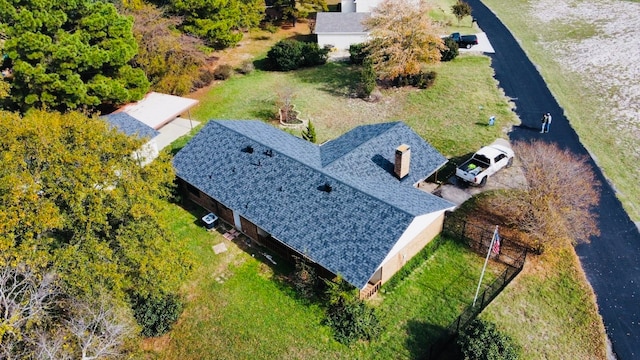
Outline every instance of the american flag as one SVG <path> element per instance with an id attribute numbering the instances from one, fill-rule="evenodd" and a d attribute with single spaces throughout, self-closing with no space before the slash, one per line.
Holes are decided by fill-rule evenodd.
<path id="1" fill-rule="evenodd" d="M 498 228 L 496 225 L 496 228 L 494 232 L 494 241 L 492 249 L 492 252 L 495 254 L 499 254 L 500 252 L 500 237 L 498 232 Z"/>

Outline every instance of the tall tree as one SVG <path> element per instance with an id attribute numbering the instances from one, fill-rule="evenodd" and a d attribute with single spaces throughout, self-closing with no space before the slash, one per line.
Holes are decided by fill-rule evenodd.
<path id="1" fill-rule="evenodd" d="M 491 196 L 484 205 L 486 211 L 492 213 L 506 224 L 524 231 L 532 246 L 540 248 L 559 246 L 574 243 L 588 242 L 591 237 L 599 234 L 596 221 L 598 217 L 592 211 L 599 201 L 599 184 L 585 157 L 580 157 L 567 150 L 560 150 L 557 145 L 537 141 L 533 142 L 518 142 L 513 146 L 528 183 L 527 189 L 506 192 L 499 196 Z"/>
<path id="2" fill-rule="evenodd" d="M 205 55 L 201 49 L 203 43 L 200 39 L 176 32 L 175 28 L 181 23 L 181 19 L 174 16 L 165 16 L 162 10 L 152 5 L 145 5 L 132 10 L 126 11 L 134 17 L 133 31 L 139 46 L 139 51 L 133 61 L 144 70 L 152 84 L 152 88 L 156 91 L 178 95 L 182 95 L 190 92 L 199 77 L 199 69 L 205 64 Z"/>
<path id="3" fill-rule="evenodd" d="M 220 49 L 236 45 L 242 38 L 242 31 L 248 29 L 257 27 L 262 19 L 265 11 L 264 1 L 260 0 L 170 0 L 170 9 L 176 14 L 185 18 L 181 27 L 184 32 L 198 36 L 213 47 Z"/>
<path id="4" fill-rule="evenodd" d="M 409 1 L 399 0 L 385 0 L 373 11 L 371 17 L 365 21 L 365 26 L 369 28 L 371 40 L 366 48 L 372 61 L 375 72 L 383 79 L 392 80 L 398 77 L 419 74 L 422 64 L 439 62 L 441 57 L 441 50 L 444 49 L 443 41 L 440 37 L 441 31 L 439 27 L 429 16 L 430 6 L 426 0 Z"/>
<path id="5" fill-rule="evenodd" d="M 318 11 L 328 11 L 328 7 L 325 0 L 273 0 L 271 3 L 276 12 L 285 20 L 292 21 L 294 27 L 298 18 L 306 18 L 311 12 Z"/>
<path id="6" fill-rule="evenodd" d="M 132 31 L 132 19 L 119 15 L 113 4 L 89 0 L 67 1 L 63 0 L 37 1 L 3 0 L 0 4 L 0 31 L 6 35 L 5 50 L 11 60 L 13 73 L 11 84 L 10 105 L 18 109 L 45 108 L 64 110 L 86 108 L 91 109 L 103 104 L 116 105 L 139 99 L 147 92 L 149 84 L 143 72 L 128 65 L 138 50 Z"/>
<path id="7" fill-rule="evenodd" d="M 23 117 L 12 113 L 0 112 L 0 233 L 0 263 L 23 263 L 44 268 L 53 267 L 66 291 L 73 295 L 91 295 L 106 288 L 115 299 L 124 299 L 126 294 L 133 293 L 143 296 L 175 292 L 188 262 L 180 245 L 159 221 L 157 214 L 161 208 L 160 199 L 170 197 L 174 172 L 169 161 L 162 157 L 142 168 L 131 155 L 143 142 L 128 137 L 109 127 L 105 122 L 72 112 L 64 115 L 39 111 L 31 111 Z"/>

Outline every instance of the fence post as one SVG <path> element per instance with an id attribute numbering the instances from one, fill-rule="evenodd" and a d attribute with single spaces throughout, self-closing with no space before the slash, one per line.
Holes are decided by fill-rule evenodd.
<path id="1" fill-rule="evenodd" d="M 508 278 L 509 268 L 507 268 L 505 272 L 505 275 L 503 281 L 502 287 L 504 287 L 506 283 Z"/>
<path id="2" fill-rule="evenodd" d="M 456 333 L 459 333 L 459 329 L 461 317 L 461 315 L 459 315 L 457 321 L 456 329 Z"/>
<path id="3" fill-rule="evenodd" d="M 481 307 L 481 309 L 484 308 L 484 304 L 486 292 L 488 290 L 484 289 L 486 290 L 484 291 L 482 297 L 480 309 Z"/>

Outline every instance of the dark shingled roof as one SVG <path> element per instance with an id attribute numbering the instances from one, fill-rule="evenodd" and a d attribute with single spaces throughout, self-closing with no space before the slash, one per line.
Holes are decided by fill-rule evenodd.
<path id="1" fill-rule="evenodd" d="M 160 134 L 158 131 L 140 121 L 124 112 L 119 112 L 102 116 L 101 118 L 105 119 L 110 124 L 125 134 L 131 136 L 136 136 L 141 139 L 146 138 L 153 138 Z"/>
<path id="2" fill-rule="evenodd" d="M 218 121 L 212 120 L 174 157 L 174 166 L 179 177 L 225 205 L 260 227 L 277 239 L 358 287 L 363 288 L 395 244 L 416 216 L 451 208 L 453 204 L 413 187 L 414 180 L 424 178 L 447 160 L 401 122 L 362 126 L 322 146 L 315 145 L 259 121 Z M 411 171 L 406 180 L 400 181 L 390 173 L 387 162 L 391 161 L 396 147 L 404 142 L 411 146 Z M 327 193 L 325 185 L 332 189 Z"/>
<path id="3" fill-rule="evenodd" d="M 353 34 L 368 33 L 362 22 L 366 19 L 370 17 L 370 13 L 358 12 L 343 13 L 339 12 L 319 12 L 316 16 L 316 22 L 315 33 L 318 34 L 328 33 Z"/>

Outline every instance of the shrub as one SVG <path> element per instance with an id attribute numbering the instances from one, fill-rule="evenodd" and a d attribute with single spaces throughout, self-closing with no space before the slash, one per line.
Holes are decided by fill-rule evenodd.
<path id="1" fill-rule="evenodd" d="M 519 348 L 509 336 L 498 331 L 495 324 L 476 319 L 460 334 L 457 342 L 466 360 L 515 360 L 519 358 Z"/>
<path id="2" fill-rule="evenodd" d="M 267 59 L 270 68 L 274 70 L 285 71 L 295 70 L 300 67 L 300 65 L 302 58 L 302 43 L 295 40 L 287 40 L 278 41 L 268 52 L 267 55 Z"/>
<path id="3" fill-rule="evenodd" d="M 305 299 L 311 299 L 315 297 L 318 286 L 318 277 L 314 268 L 308 263 L 299 257 L 295 257 L 295 261 L 296 269 L 294 274 L 293 285 L 299 295 Z"/>
<path id="4" fill-rule="evenodd" d="M 227 64 L 223 64 L 218 66 L 215 70 L 213 75 L 216 80 L 226 80 L 230 78 L 232 76 L 233 72 L 233 67 Z"/>
<path id="5" fill-rule="evenodd" d="M 320 48 L 316 42 L 310 43 L 287 39 L 276 43 L 269 51 L 267 55 L 267 62 L 272 70 L 286 71 L 295 70 L 304 66 L 314 66 L 321 65 L 326 63 L 329 51 L 329 47 Z"/>
<path id="6" fill-rule="evenodd" d="M 255 67 L 252 60 L 246 60 L 244 61 L 243 61 L 239 69 L 238 70 L 239 73 L 244 74 L 248 74 L 254 71 L 255 69 Z"/>
<path id="7" fill-rule="evenodd" d="M 163 294 L 156 297 L 155 296 L 143 297 L 138 295 L 134 295 L 132 301 L 132 307 L 134 312 L 134 316 L 138 323 L 142 328 L 142 334 L 146 336 L 158 336 L 163 334 L 170 330 L 171 325 L 177 320 L 182 310 L 182 304 L 177 295 L 169 294 Z"/>
<path id="8" fill-rule="evenodd" d="M 355 65 L 361 65 L 364 63 L 364 59 L 369 55 L 368 51 L 366 51 L 366 44 L 364 43 L 360 43 L 358 44 L 354 44 L 350 45 L 349 49 L 350 57 L 350 62 Z"/>
<path id="9" fill-rule="evenodd" d="M 375 337 L 380 333 L 380 324 L 373 308 L 369 307 L 366 303 L 359 299 L 357 290 L 340 278 L 338 278 L 333 281 L 326 281 L 328 287 L 327 292 L 329 306 L 328 306 L 326 315 L 327 315 L 326 323 L 333 328 L 336 340 L 345 344 L 349 344 L 355 341 L 362 340 L 370 340 Z"/>
<path id="10" fill-rule="evenodd" d="M 211 82 L 215 79 L 214 72 L 208 69 L 204 68 L 203 68 L 199 70 L 198 77 L 193 83 L 193 87 L 197 89 L 200 88 L 205 87 L 211 84 Z"/>
<path id="11" fill-rule="evenodd" d="M 361 98 L 368 98 L 376 86 L 376 75 L 371 61 L 367 59 L 363 63 L 363 67 L 360 73 L 360 81 L 358 91 L 358 96 Z"/>
<path id="12" fill-rule="evenodd" d="M 308 43 L 302 43 L 302 56 L 301 65 L 307 67 L 322 65 L 327 62 L 328 54 L 330 50 L 330 46 L 325 46 L 324 48 L 320 48 L 318 44 L 314 42 L 310 42 Z"/>
<path id="13" fill-rule="evenodd" d="M 422 72 L 418 74 L 414 75 L 406 76 L 402 76 L 395 78 L 392 82 L 393 85 L 399 87 L 408 86 L 410 85 L 421 89 L 425 89 L 433 85 L 435 81 L 437 73 L 430 71 L 428 72 Z"/>
<path id="14" fill-rule="evenodd" d="M 447 47 L 443 50 L 441 50 L 441 61 L 445 62 L 450 61 L 456 58 L 459 54 L 459 47 L 456 41 L 451 38 L 452 37 L 448 37 L 444 39 L 444 45 Z"/>

